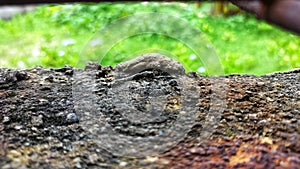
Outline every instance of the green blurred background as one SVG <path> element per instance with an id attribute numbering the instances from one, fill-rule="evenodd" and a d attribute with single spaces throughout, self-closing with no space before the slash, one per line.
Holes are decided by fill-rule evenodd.
<path id="1" fill-rule="evenodd" d="M 143 12 L 160 12 L 175 16 L 184 19 L 203 32 L 214 46 L 224 70 L 225 74 L 238 73 L 242 73 L 260 75 L 278 71 L 283 71 L 300 67 L 300 38 L 287 31 L 278 28 L 256 19 L 252 16 L 246 13 L 240 11 L 235 7 L 230 5 L 218 13 L 216 4 L 208 3 L 194 3 L 145 3 L 110 3 L 88 4 L 46 5 L 41 6 L 37 6 L 34 10 L 25 14 L 18 14 L 9 20 L 0 20 L 0 67 L 17 68 L 30 68 L 39 65 L 46 67 L 61 67 L 65 65 L 70 65 L 76 67 L 78 59 L 86 45 L 101 29 L 114 20 L 130 15 Z M 127 59 L 129 55 L 144 48 L 155 49 L 163 49 L 177 56 L 177 60 L 184 64 L 191 71 L 195 71 L 199 73 L 207 74 L 205 69 L 200 60 L 191 49 L 181 42 L 175 39 L 155 34 L 147 34 L 145 35 L 135 36 L 126 39 L 116 44 L 107 54 L 101 64 L 113 66 Z"/>

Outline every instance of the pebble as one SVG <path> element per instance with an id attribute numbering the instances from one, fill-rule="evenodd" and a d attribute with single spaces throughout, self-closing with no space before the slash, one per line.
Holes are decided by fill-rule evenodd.
<path id="1" fill-rule="evenodd" d="M 16 125 L 14 128 L 15 130 L 19 130 L 23 128 L 24 127 L 20 125 Z"/>
<path id="2" fill-rule="evenodd" d="M 79 122 L 78 116 L 74 113 L 71 113 L 67 114 L 67 115 L 66 119 L 67 123 L 74 123 Z"/>
<path id="3" fill-rule="evenodd" d="M 19 70 L 15 72 L 15 75 L 18 81 L 24 80 L 28 78 L 28 76 L 26 72 L 22 71 L 19 71 Z"/>
<path id="4" fill-rule="evenodd" d="M 250 120 L 257 120 L 257 114 L 249 114 L 248 116 Z"/>
<path id="5" fill-rule="evenodd" d="M 119 163 L 120 168 L 121 167 L 125 167 L 127 164 L 128 163 L 123 161 Z"/>
<path id="6" fill-rule="evenodd" d="M 152 163 L 158 160 L 158 157 L 149 156 L 148 155 L 144 161 Z"/>
<path id="7" fill-rule="evenodd" d="M 82 168 L 81 164 L 80 163 L 76 163 L 75 166 L 75 168 L 79 168 L 78 169 Z"/>
<path id="8" fill-rule="evenodd" d="M 8 123 L 10 121 L 10 117 L 6 116 L 4 116 L 3 119 L 3 123 Z"/>
<path id="9" fill-rule="evenodd" d="M 43 123 L 43 115 L 39 114 L 41 115 L 35 116 L 33 116 L 31 121 L 34 127 L 35 125 L 37 127 L 42 125 Z"/>

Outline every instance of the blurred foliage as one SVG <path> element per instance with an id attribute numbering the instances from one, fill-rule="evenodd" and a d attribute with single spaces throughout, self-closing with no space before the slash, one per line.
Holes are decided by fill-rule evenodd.
<path id="1" fill-rule="evenodd" d="M 40 65 L 47 67 L 60 67 L 66 64 L 76 66 L 77 61 L 86 45 L 89 40 L 102 28 L 109 23 L 119 18 L 137 13 L 146 12 L 160 12 L 179 17 L 186 20 L 198 28 L 205 33 L 207 37 L 215 47 L 226 74 L 234 73 L 263 74 L 300 67 L 300 38 L 288 32 L 258 20 L 245 13 L 228 17 L 220 16 L 211 16 L 210 11 L 211 7 L 209 3 L 201 4 L 201 8 L 196 8 L 194 3 L 117 3 L 83 4 L 54 5 L 38 6 L 35 11 L 22 15 L 16 15 L 12 20 L 6 21 L 0 21 L 0 51 L 1 67 L 12 67 L 25 68 Z M 177 56 L 177 59 L 192 71 L 205 72 L 201 61 L 196 57 L 192 50 L 183 43 L 175 39 L 154 34 L 130 37 L 116 44 L 107 54 L 107 58 L 101 62 L 107 65 L 114 65 L 120 62 L 133 53 L 145 48 L 161 48 Z"/>

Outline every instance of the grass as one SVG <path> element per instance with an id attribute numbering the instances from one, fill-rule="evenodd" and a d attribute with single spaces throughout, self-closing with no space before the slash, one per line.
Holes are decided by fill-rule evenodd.
<path id="1" fill-rule="evenodd" d="M 22 15 L 15 16 L 12 20 L 6 21 L 0 21 L 0 67 L 23 68 L 28 68 L 40 65 L 47 67 L 60 67 L 66 65 L 79 66 L 78 61 L 97 60 L 90 55 L 84 55 L 87 50 L 91 48 L 88 44 L 92 38 L 97 40 L 97 33 L 108 24 L 116 19 L 136 13 L 147 12 L 161 12 L 184 19 L 204 33 L 209 41 L 213 44 L 226 74 L 237 73 L 243 73 L 260 75 L 277 71 L 282 71 L 300 67 L 300 51 L 297 46 L 300 46 L 300 38 L 297 36 L 261 21 L 257 20 L 251 16 L 246 14 L 242 14 L 229 17 L 215 16 L 209 16 L 209 4 L 205 4 L 200 8 L 196 8 L 193 3 L 184 4 L 182 3 L 115 3 L 102 3 L 100 4 L 89 4 L 55 5 L 39 6 L 35 11 Z M 205 69 L 199 58 L 195 56 L 195 52 L 186 45 L 193 42 L 194 37 L 190 35 L 185 38 L 190 42 L 179 41 L 178 39 L 156 34 L 142 34 L 126 38 L 114 44 L 110 50 L 101 61 L 101 64 L 108 65 L 114 65 L 146 51 L 153 51 L 162 50 L 168 55 L 173 56 L 185 66 L 188 71 L 197 71 L 201 73 L 208 74 Z M 169 22 L 164 23 L 170 27 L 170 31 L 176 31 L 177 35 L 183 33 L 185 30 L 177 29 Z M 153 24 L 154 29 L 159 29 L 160 25 Z M 136 24 L 142 25 L 143 21 L 137 20 Z M 117 33 L 111 35 L 117 36 L 118 30 L 113 30 Z M 200 38 L 199 42 L 203 43 Z M 187 30 L 191 30 L 188 26 Z"/>

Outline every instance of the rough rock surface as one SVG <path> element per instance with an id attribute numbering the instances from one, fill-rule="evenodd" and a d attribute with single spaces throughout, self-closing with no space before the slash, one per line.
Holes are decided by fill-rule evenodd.
<path id="1" fill-rule="evenodd" d="M 194 73 L 182 74 L 181 66 L 169 67 L 164 70 L 163 67 L 155 68 L 155 64 L 142 70 L 143 65 L 138 65 L 139 71 L 131 70 L 126 74 L 128 64 L 135 65 L 135 61 L 115 67 L 104 67 L 95 63 L 88 63 L 85 69 L 76 69 L 67 66 L 59 69 L 47 69 L 40 67 L 26 70 L 0 69 L 0 168 L 296 168 L 300 167 L 300 70 L 260 76 L 244 75 L 235 75 L 212 77 L 201 76 Z M 164 136 L 165 128 L 171 129 L 181 114 L 192 114 L 192 125 L 180 141 L 164 139 L 174 144 L 158 154 L 137 157 L 127 156 L 118 151 L 118 145 L 125 145 L 127 137 L 123 136 L 138 137 L 142 140 Z M 120 143 L 113 148 L 116 142 L 110 141 L 105 142 L 110 136 L 102 137 L 100 129 L 105 123 L 109 124 L 118 135 Z M 140 148 L 151 149 L 148 143 L 139 142 Z M 162 95 L 166 100 L 163 104 L 154 100 Z M 133 108 L 145 114 L 137 114 L 132 112 Z M 122 95 L 122 87 L 129 87 Z M 176 127 L 184 129 L 185 123 Z M 183 104 L 192 97 L 190 104 Z M 105 121 L 97 116 L 105 116 Z M 144 59 L 138 61 L 140 64 Z"/>

